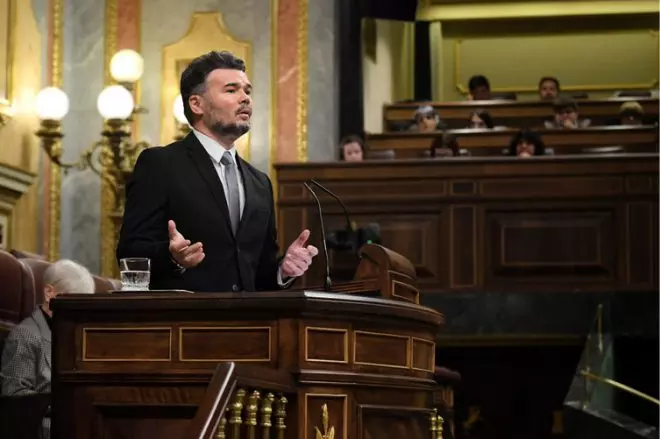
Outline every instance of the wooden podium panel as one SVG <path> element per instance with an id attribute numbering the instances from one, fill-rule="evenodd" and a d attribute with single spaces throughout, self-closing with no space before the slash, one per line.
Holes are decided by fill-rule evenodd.
<path id="1" fill-rule="evenodd" d="M 443 322 L 443 316 L 435 311 L 410 302 L 335 293 L 280 291 L 269 293 L 233 293 L 221 294 L 176 292 L 108 293 L 89 296 L 61 296 L 54 301 L 53 352 L 53 438 L 181 438 L 202 399 L 217 364 L 227 362 L 262 366 L 267 390 L 286 396 L 289 402 L 286 438 L 313 438 L 314 426 L 320 426 L 324 404 L 337 438 L 395 437 L 394 432 L 420 432 L 406 437 L 425 437 L 429 434 L 428 413 L 433 402 L 436 335 Z M 289 379 L 278 383 L 268 379 L 268 371 L 286 373 Z"/>
<path id="2" fill-rule="evenodd" d="M 620 155 L 538 157 L 530 159 L 506 158 L 461 158 L 377 161 L 280 164 L 277 168 L 279 242 L 290 242 L 306 227 L 312 231 L 311 243 L 320 244 L 319 223 L 315 205 L 301 183 L 313 177 L 341 197 L 357 226 L 378 223 L 383 244 L 408 259 L 416 272 L 419 289 L 425 292 L 473 291 L 493 292 L 654 291 L 658 285 L 658 154 L 624 154 Z M 326 230 L 344 229 L 345 218 L 336 202 L 319 191 L 325 214 Z M 319 255 L 304 280 L 305 285 L 322 285 L 323 256 Z M 335 252 L 331 266 L 336 274 L 354 266 L 342 253 Z"/>

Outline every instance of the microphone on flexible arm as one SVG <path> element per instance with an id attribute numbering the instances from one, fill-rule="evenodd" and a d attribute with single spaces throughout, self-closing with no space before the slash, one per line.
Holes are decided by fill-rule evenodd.
<path id="1" fill-rule="evenodd" d="M 346 221 L 346 229 L 349 233 L 355 230 L 352 223 L 347 209 L 345 205 L 337 195 L 314 179 L 312 178 L 307 181 L 311 183 L 336 200 L 340 205 L 343 210 Z"/>
<path id="2" fill-rule="evenodd" d="M 324 290 L 327 292 L 331 292 L 332 283 L 330 275 L 330 268 L 329 257 L 327 247 L 327 242 L 324 224 L 322 207 L 320 201 L 318 197 L 314 191 L 307 182 L 303 183 L 305 187 L 315 199 L 319 216 L 321 231 L 322 238 L 323 252 L 325 259 L 325 273 Z"/>

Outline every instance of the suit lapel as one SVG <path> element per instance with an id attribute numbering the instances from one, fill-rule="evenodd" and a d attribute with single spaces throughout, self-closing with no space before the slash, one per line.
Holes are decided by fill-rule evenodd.
<path id="1" fill-rule="evenodd" d="M 189 155 L 199 172 L 211 191 L 225 220 L 225 223 L 228 228 L 229 234 L 233 236 L 229 211 L 222 184 L 210 157 L 192 131 L 185 139 L 186 147 Z"/>

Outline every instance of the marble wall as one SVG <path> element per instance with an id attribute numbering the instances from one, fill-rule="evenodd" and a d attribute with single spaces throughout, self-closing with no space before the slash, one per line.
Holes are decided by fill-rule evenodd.
<path id="1" fill-rule="evenodd" d="M 323 161 L 334 160 L 338 158 L 338 83 L 337 42 L 335 38 L 336 20 L 335 1 L 315 0 L 310 0 L 308 8 L 308 89 L 308 161 Z"/>
<path id="2" fill-rule="evenodd" d="M 68 0 L 64 2 L 63 57 L 63 89 L 70 99 L 70 111 L 62 122 L 64 155 L 66 161 L 77 160 L 81 152 L 100 139 L 103 126 L 103 121 L 96 108 L 97 97 L 104 87 L 104 8 L 99 6 L 98 2 L 90 2 L 86 0 Z M 61 197 L 61 234 L 60 255 L 64 258 L 71 258 L 80 262 L 94 272 L 99 272 L 100 250 L 100 179 L 90 170 L 81 172 L 73 171 L 62 178 Z"/>

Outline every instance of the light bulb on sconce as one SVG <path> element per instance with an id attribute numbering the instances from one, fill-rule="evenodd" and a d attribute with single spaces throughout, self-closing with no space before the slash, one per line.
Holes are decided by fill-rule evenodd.
<path id="1" fill-rule="evenodd" d="M 102 117 L 107 120 L 125 120 L 130 118 L 134 109 L 134 100 L 132 95 L 125 87 L 118 85 L 113 85 L 105 88 L 99 95 L 97 102 L 97 108 Z"/>
<path id="2" fill-rule="evenodd" d="M 173 103 L 173 108 L 172 108 L 177 127 L 177 131 L 175 135 L 174 139 L 178 141 L 181 140 L 190 132 L 191 128 L 187 119 L 185 115 L 184 110 L 183 101 L 180 93 L 175 99 Z"/>
<path id="3" fill-rule="evenodd" d="M 111 59 L 110 64 L 110 73 L 113 79 L 120 83 L 130 89 L 131 85 L 136 82 L 141 78 L 144 71 L 144 62 L 142 56 L 134 50 L 128 49 L 124 49 L 115 53 Z"/>
<path id="4" fill-rule="evenodd" d="M 35 109 L 38 116 L 41 120 L 50 120 L 60 122 L 69 110 L 69 100 L 66 94 L 60 89 L 56 87 L 46 87 L 37 94 L 35 101 Z"/>
<path id="5" fill-rule="evenodd" d="M 69 100 L 66 94 L 60 89 L 56 87 L 46 87 L 39 92 L 35 99 L 35 110 L 41 121 L 40 127 L 36 134 L 41 140 L 42 147 L 50 159 L 58 166 L 65 169 L 80 166 L 80 162 L 70 163 L 63 163 L 61 159 L 63 152 L 61 142 L 63 135 L 61 129 L 61 121 L 69 110 Z"/>

